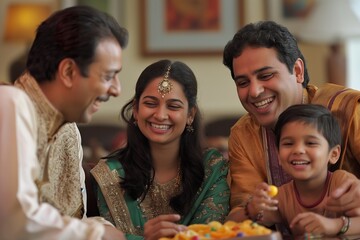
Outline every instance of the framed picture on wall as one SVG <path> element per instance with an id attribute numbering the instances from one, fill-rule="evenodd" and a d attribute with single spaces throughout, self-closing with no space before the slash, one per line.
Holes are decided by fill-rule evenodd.
<path id="1" fill-rule="evenodd" d="M 121 24 L 123 24 L 125 19 L 124 12 L 125 14 L 124 4 L 125 0 L 60 0 L 60 8 L 64 8 L 77 5 L 85 5 L 90 6 L 102 11 L 106 12 L 114 17 Z"/>
<path id="2" fill-rule="evenodd" d="M 292 33 L 296 36 L 301 28 L 301 25 L 304 19 L 310 14 L 313 9 L 315 4 L 316 4 L 316 0 L 265 0 L 267 11 L 267 18 L 287 27 L 291 33 Z"/>
<path id="3" fill-rule="evenodd" d="M 220 54 L 226 44 L 233 36 L 233 35 L 243 23 L 243 0 L 180 0 L 159 0 L 155 1 L 145 0 L 141 0 L 141 44 L 142 54 L 146 56 L 161 55 L 189 55 Z"/>

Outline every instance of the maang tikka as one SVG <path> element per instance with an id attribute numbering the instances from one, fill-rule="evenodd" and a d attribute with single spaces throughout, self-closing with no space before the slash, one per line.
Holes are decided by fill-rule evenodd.
<path id="1" fill-rule="evenodd" d="M 163 99 L 165 95 L 165 94 L 170 93 L 172 89 L 172 84 L 169 80 L 169 75 L 171 67 L 171 63 L 168 67 L 163 80 L 158 84 L 158 91 Z"/>

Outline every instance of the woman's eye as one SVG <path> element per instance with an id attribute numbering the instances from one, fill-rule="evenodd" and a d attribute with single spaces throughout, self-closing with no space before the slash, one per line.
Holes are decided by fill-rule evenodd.
<path id="1" fill-rule="evenodd" d="M 181 106 L 177 105 L 170 105 L 168 106 L 171 110 L 172 109 L 176 110 L 181 108 Z"/>
<path id="2" fill-rule="evenodd" d="M 145 105 L 149 107 L 153 107 L 156 106 L 156 103 L 150 102 L 144 102 L 144 106 Z"/>

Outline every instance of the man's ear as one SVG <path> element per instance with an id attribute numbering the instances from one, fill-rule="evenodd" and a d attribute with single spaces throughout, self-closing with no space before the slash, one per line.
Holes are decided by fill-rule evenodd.
<path id="1" fill-rule="evenodd" d="M 76 68 L 76 64 L 74 60 L 69 58 L 64 58 L 66 59 L 61 60 L 58 66 L 58 77 L 64 85 L 65 87 L 70 88 L 73 86 L 73 81 L 75 74 Z"/>
<path id="2" fill-rule="evenodd" d="M 302 59 L 298 58 L 295 63 L 294 66 L 294 67 L 293 71 L 296 77 L 296 80 L 297 82 L 302 84 L 304 81 L 304 61 L 303 63 Z"/>
<path id="3" fill-rule="evenodd" d="M 329 163 L 331 164 L 335 164 L 338 160 L 340 156 L 341 150 L 341 149 L 340 145 L 337 145 L 335 146 L 330 150 L 329 155 Z"/>

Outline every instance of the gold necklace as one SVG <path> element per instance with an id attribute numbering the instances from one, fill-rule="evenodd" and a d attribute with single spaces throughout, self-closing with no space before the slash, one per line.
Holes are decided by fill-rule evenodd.
<path id="1" fill-rule="evenodd" d="M 165 214 L 170 214 L 175 212 L 170 206 L 170 199 L 180 193 L 181 189 L 181 172 L 179 167 L 175 178 L 163 184 L 160 184 L 155 181 L 152 183 L 147 194 L 144 199 L 145 200 L 140 203 L 140 207 L 144 215 L 147 219 L 151 219 L 160 215 Z"/>

